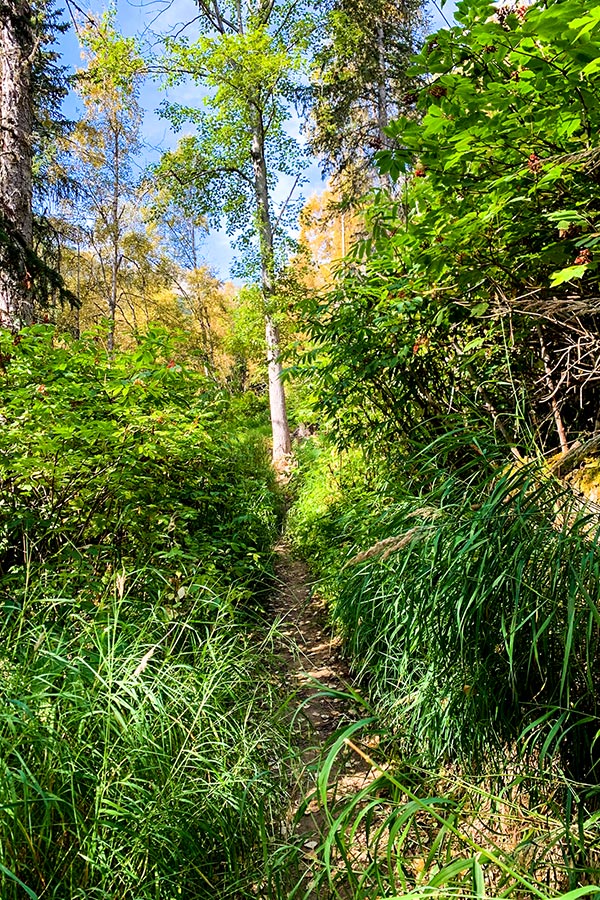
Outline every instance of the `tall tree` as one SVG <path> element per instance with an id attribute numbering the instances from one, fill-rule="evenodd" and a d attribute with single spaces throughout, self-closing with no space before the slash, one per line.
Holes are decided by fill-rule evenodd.
<path id="1" fill-rule="evenodd" d="M 0 6 L 0 324 L 6 327 L 15 327 L 20 321 L 27 322 L 32 319 L 29 276 L 21 262 L 24 250 L 31 248 L 33 239 L 32 191 L 33 134 L 33 108 L 31 88 L 33 59 L 36 46 L 31 5 L 25 0 L 4 0 Z"/>
<path id="2" fill-rule="evenodd" d="M 334 0 L 320 30 L 321 40 L 313 61 L 312 84 L 310 93 L 311 125 L 311 142 L 313 150 L 322 157 L 326 171 L 330 173 L 348 199 L 359 196 L 374 183 L 390 184 L 387 174 L 378 173 L 374 162 L 375 152 L 390 147 L 386 129 L 391 119 L 410 108 L 414 101 L 414 79 L 406 73 L 420 39 L 424 24 L 422 0 L 403 0 L 399 3 L 391 3 L 387 0 Z"/>
<path id="3" fill-rule="evenodd" d="M 123 299 L 123 272 L 127 265 L 126 244 L 136 232 L 143 233 L 143 224 L 137 210 L 136 181 L 134 170 L 134 158 L 140 147 L 141 110 L 137 101 L 137 73 L 130 60 L 136 55 L 133 42 L 117 38 L 114 26 L 114 13 L 108 13 L 98 22 L 92 22 L 82 33 L 82 42 L 86 54 L 87 68 L 79 73 L 78 88 L 85 105 L 85 114 L 75 129 L 71 143 L 72 174 L 78 185 L 74 208 L 79 218 L 79 234 L 83 235 L 90 257 L 94 260 L 105 314 L 109 321 L 108 346 L 113 349 L 117 311 Z"/>
<path id="4" fill-rule="evenodd" d="M 298 178 L 302 159 L 294 141 L 287 136 L 284 127 L 294 89 L 294 76 L 298 71 L 308 31 L 298 3 L 257 0 L 244 5 L 233 0 L 199 0 L 200 19 L 206 33 L 194 42 L 180 38 L 168 42 L 172 82 L 187 77 L 208 91 L 204 108 L 175 106 L 166 107 L 166 113 L 178 126 L 187 120 L 197 127 L 197 135 L 184 138 L 176 151 L 164 155 L 160 168 L 161 177 L 168 181 L 175 195 L 193 186 L 200 211 L 214 221 L 226 216 L 230 233 L 249 228 L 255 239 L 255 261 L 263 298 L 274 462 L 278 462 L 291 451 L 283 383 L 279 335 L 274 315 L 277 293 L 278 248 L 282 244 L 284 210 L 274 213 L 272 194 L 278 172 Z M 241 244 L 248 250 L 251 243 L 242 233 Z"/>
<path id="5" fill-rule="evenodd" d="M 0 3 L 0 324 L 12 328 L 32 322 L 39 306 L 45 305 L 56 294 L 61 301 L 74 302 L 74 297 L 66 290 L 57 272 L 56 243 L 48 239 L 47 219 L 35 211 L 47 197 L 52 181 L 49 175 L 57 135 L 65 131 L 69 125 L 59 109 L 67 90 L 67 77 L 53 45 L 57 34 L 67 29 L 55 7 L 54 0 L 36 0 L 32 3 L 8 0 Z"/>

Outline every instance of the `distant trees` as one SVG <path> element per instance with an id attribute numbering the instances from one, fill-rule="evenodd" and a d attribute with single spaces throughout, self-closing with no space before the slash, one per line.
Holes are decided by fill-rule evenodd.
<path id="1" fill-rule="evenodd" d="M 350 209 L 344 209 L 343 193 L 328 186 L 325 190 L 309 198 L 300 215 L 300 230 L 298 240 L 301 255 L 298 259 L 298 263 L 305 262 L 300 280 L 310 289 L 320 289 L 330 284 L 335 272 L 343 259 L 363 233 L 364 226 L 360 217 Z"/>
<path id="2" fill-rule="evenodd" d="M 111 13 L 98 22 L 90 24 L 83 33 L 83 43 L 87 58 L 87 67 L 78 74 L 77 87 L 84 102 L 85 112 L 75 128 L 71 139 L 67 164 L 77 189 L 69 201 L 67 215 L 75 229 L 78 246 L 83 242 L 89 260 L 95 271 L 97 302 L 103 306 L 105 316 L 110 323 L 107 339 L 109 349 L 113 349 L 116 314 L 124 299 L 128 259 L 127 244 L 133 241 L 135 254 L 139 259 L 140 243 L 134 236 L 139 232 L 140 220 L 136 213 L 136 191 L 138 179 L 134 170 L 134 160 L 141 147 L 140 131 L 142 116 L 137 100 L 137 78 L 135 68 L 130 65 L 129 77 L 123 77 L 128 71 L 118 71 L 105 64 L 105 57 L 116 43 L 113 17 Z M 129 62 L 133 54 L 133 42 L 120 42 L 121 62 Z"/>

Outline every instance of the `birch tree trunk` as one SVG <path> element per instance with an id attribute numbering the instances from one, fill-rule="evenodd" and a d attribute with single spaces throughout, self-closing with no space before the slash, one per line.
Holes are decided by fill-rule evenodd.
<path id="1" fill-rule="evenodd" d="M 275 464 L 282 462 L 291 451 L 291 445 L 287 414 L 284 388 L 281 378 L 280 345 L 278 329 L 272 317 L 271 304 L 274 294 L 273 274 L 274 266 L 274 253 L 273 232 L 270 212 L 265 153 L 265 137 L 261 113 L 257 110 L 255 116 L 251 152 L 253 165 L 260 251 L 262 289 L 265 307 L 265 329 L 268 369 L 270 414 L 273 440 L 272 457 Z"/>
<path id="2" fill-rule="evenodd" d="M 25 0 L 0 0 L 0 213 L 10 241 L 0 244 L 0 325 L 14 329 L 33 320 L 30 277 L 25 267 L 23 249 L 32 247 L 33 227 L 32 204 L 32 126 L 31 69 L 35 46 L 30 3 Z"/>
<path id="3" fill-rule="evenodd" d="M 378 134 L 380 145 L 382 149 L 388 149 L 389 143 L 385 130 L 389 124 L 388 111 L 387 70 L 383 26 L 380 19 L 377 23 L 377 49 L 378 57 L 379 79 L 377 87 L 377 110 Z M 392 181 L 388 172 L 380 176 L 380 180 L 383 187 L 389 190 L 392 188 Z"/>
<path id="4" fill-rule="evenodd" d="M 112 247 L 110 295 L 108 300 L 109 320 L 110 324 L 107 339 L 108 350 L 112 352 L 114 348 L 117 302 L 118 304 L 118 279 L 120 264 L 120 248 L 121 238 L 119 201 L 120 191 L 120 135 L 118 126 L 115 121 L 113 136 L 112 158 L 113 181 L 112 187 L 113 191 L 110 227 L 110 236 Z"/>

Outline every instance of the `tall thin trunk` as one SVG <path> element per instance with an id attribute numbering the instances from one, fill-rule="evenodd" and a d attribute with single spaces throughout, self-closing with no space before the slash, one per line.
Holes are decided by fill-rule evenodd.
<path id="1" fill-rule="evenodd" d="M 385 130 L 389 123 L 388 110 L 387 69 L 383 24 L 379 19 L 376 26 L 377 40 L 378 64 L 379 73 L 377 89 L 377 110 L 378 132 L 379 144 L 381 148 L 385 149 L 390 145 Z M 388 189 L 392 187 L 392 182 L 388 172 L 380 176 L 382 185 Z"/>
<path id="2" fill-rule="evenodd" d="M 376 27 L 379 77 L 377 86 L 378 96 L 378 124 L 379 136 L 382 146 L 387 146 L 387 136 L 384 129 L 388 126 L 388 108 L 386 74 L 386 64 L 384 35 L 382 22 L 379 20 Z"/>
<path id="3" fill-rule="evenodd" d="M 119 130 L 116 126 L 113 135 L 114 140 L 113 153 L 113 186 L 111 235 L 112 243 L 111 284 L 109 303 L 109 317 L 110 323 L 107 344 L 109 351 L 114 350 L 114 344 L 116 312 L 118 297 L 118 275 L 120 263 L 119 255 L 120 245 L 119 210 L 120 176 L 120 159 Z"/>
<path id="4" fill-rule="evenodd" d="M 274 294 L 273 272 L 274 268 L 274 251 L 273 232 L 270 212 L 265 151 L 265 139 L 262 118 L 258 110 L 255 117 L 251 151 L 253 166 L 260 250 L 262 289 L 265 307 L 265 328 L 269 381 L 269 392 L 270 412 L 273 442 L 272 455 L 274 463 L 280 463 L 291 451 L 290 435 L 287 417 L 284 387 L 281 377 L 280 344 L 278 329 L 272 317 L 271 304 Z"/>
<path id="5" fill-rule="evenodd" d="M 0 246 L 0 325 L 14 329 L 33 320 L 30 277 L 24 265 L 23 249 L 31 248 L 33 237 L 32 195 L 32 131 L 33 119 L 31 89 L 32 60 L 35 47 L 31 8 L 27 0 L 0 0 L 0 226 L 4 222 L 9 238 L 9 244 Z"/>

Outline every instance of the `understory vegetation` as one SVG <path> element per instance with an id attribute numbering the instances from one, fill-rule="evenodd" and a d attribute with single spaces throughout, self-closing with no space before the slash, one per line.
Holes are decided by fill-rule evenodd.
<path id="1" fill-rule="evenodd" d="M 195 16 L 145 42 L 119 33 L 119 9 L 77 23 L 85 68 L 67 79 L 53 41 L 67 30 L 52 0 L 4 0 L 0 17 L 0 900 L 399 900 L 576 899 L 600 892 L 600 0 L 459 0 L 453 22 L 430 35 L 421 2 L 199 0 Z M 347 665 L 337 687 L 315 681 L 315 692 L 341 702 L 315 732 L 326 746 L 308 747 L 306 685 L 327 666 L 286 679 L 295 621 L 280 635 L 269 603 L 277 586 L 275 555 L 282 534 L 311 569 L 312 590 L 326 606 L 332 641 L 320 643 L 321 662 L 338 642 Z M 142 164 L 144 80 L 151 72 L 168 91 L 160 114 L 185 136 Z M 198 254 L 207 229 L 223 224 L 235 243 L 238 284 L 222 282 Z M 326 189 L 303 206 L 296 193 L 313 152 L 331 178 Z M 76 124 L 62 118 L 59 103 L 73 84 L 85 109 Z M 303 604 L 305 584 L 283 618 Z"/>
<path id="2" fill-rule="evenodd" d="M 579 1 L 491 5 L 484 0 L 463 0 L 456 13 L 457 24 L 430 37 L 414 63 L 413 111 L 397 117 L 387 131 L 394 144 L 378 153 L 380 170 L 397 184 L 396 195 L 375 191 L 364 210 L 364 235 L 339 265 L 333 288 L 305 302 L 308 340 L 303 362 L 295 369 L 314 392 L 321 434 L 302 448 L 288 530 L 297 552 L 309 560 L 356 678 L 365 719 L 337 738 L 321 776 L 321 797 L 330 826 L 320 851 L 323 882 L 340 898 L 349 879 L 353 897 L 574 897 L 598 891 L 599 687 L 597 669 L 600 616 L 597 432 L 598 384 L 597 138 L 599 10 Z M 324 785 L 336 757 L 347 753 L 371 758 L 377 777 L 352 796 L 327 797 Z"/>
<path id="3" fill-rule="evenodd" d="M 341 453 L 328 444 L 305 447 L 297 479 L 299 495 L 288 521 L 288 533 L 298 551 L 312 562 L 318 590 L 328 599 L 334 627 L 340 631 L 360 692 L 355 698 L 365 709 L 361 727 L 341 735 L 331 754 L 369 754 L 378 777 L 350 799 L 330 804 L 330 832 L 323 847 L 328 877 L 342 885 L 334 860 L 340 853 L 361 898 L 385 887 L 384 896 L 430 896 L 546 896 L 597 881 L 598 759 L 597 654 L 598 630 L 598 521 L 550 470 L 544 460 L 509 463 L 483 433 L 451 434 L 422 449 L 404 468 L 376 465 L 355 451 Z M 354 851 L 355 834 L 365 829 L 372 858 L 368 866 Z"/>
<path id="4" fill-rule="evenodd" d="M 263 445 L 248 436 L 226 396 L 204 377 L 177 364 L 177 346 L 160 330 L 146 334 L 133 352 L 108 356 L 98 333 L 74 341 L 47 326 L 35 326 L 16 337 L 3 333 L 0 473 L 2 601 L 0 733 L 1 796 L 0 879 L 2 897 L 174 898 L 251 895 L 265 876 L 263 858 L 278 828 L 285 797 L 288 738 L 283 703 L 271 665 L 272 637 L 256 615 L 272 584 L 271 549 L 277 526 L 278 502 Z"/>

